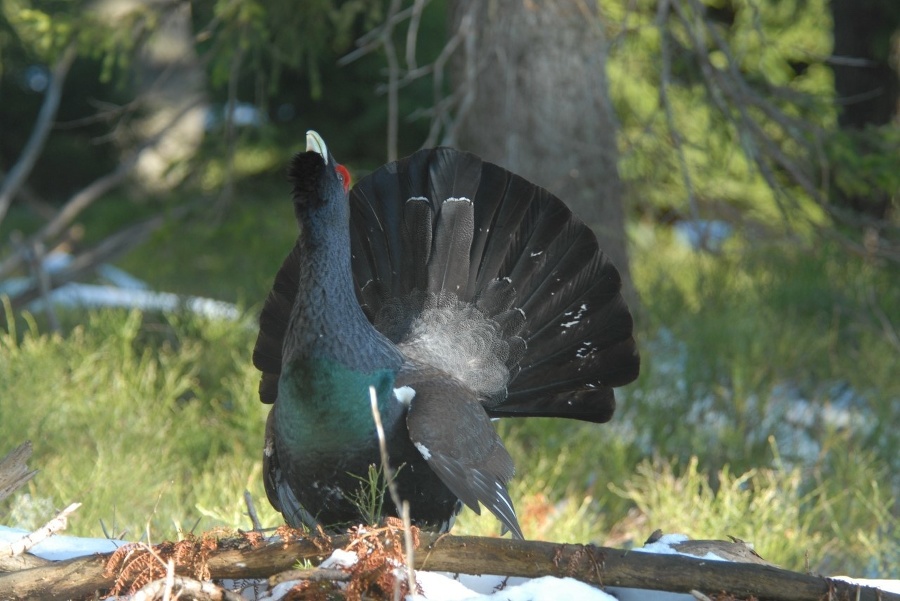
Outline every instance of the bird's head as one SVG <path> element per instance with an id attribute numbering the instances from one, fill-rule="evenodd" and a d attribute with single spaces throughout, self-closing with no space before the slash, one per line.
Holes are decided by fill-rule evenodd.
<path id="1" fill-rule="evenodd" d="M 315 213 L 332 214 L 344 214 L 347 204 L 347 197 L 350 186 L 350 174 L 344 166 L 337 163 L 328 150 L 324 140 L 317 132 L 310 130 L 306 136 L 307 143 L 306 152 L 295 154 L 289 167 L 288 176 L 293 186 L 293 194 L 295 209 L 298 219 Z"/>

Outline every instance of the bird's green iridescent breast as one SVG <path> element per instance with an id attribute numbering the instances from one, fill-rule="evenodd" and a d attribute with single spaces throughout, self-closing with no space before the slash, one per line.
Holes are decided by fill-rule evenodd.
<path id="1" fill-rule="evenodd" d="M 304 357 L 285 363 L 279 382 L 275 424 L 280 439 L 289 446 L 297 449 L 314 447 L 317 452 L 328 453 L 332 450 L 346 452 L 348 447 L 372 445 L 377 439 L 370 401 L 370 387 L 374 387 L 378 398 L 378 406 L 384 422 L 389 422 L 403 407 L 391 398 L 395 375 L 392 370 L 379 370 L 372 372 L 357 371 L 331 359 L 320 357 Z"/>

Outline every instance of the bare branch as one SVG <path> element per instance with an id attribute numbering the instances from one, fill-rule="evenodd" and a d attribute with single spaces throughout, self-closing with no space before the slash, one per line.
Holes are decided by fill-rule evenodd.
<path id="1" fill-rule="evenodd" d="M 681 175 L 685 185 L 692 218 L 696 221 L 700 218 L 699 208 L 695 193 L 692 179 L 683 148 L 681 133 L 675 122 L 671 105 L 668 94 L 671 76 L 671 55 L 669 43 L 669 34 L 665 24 L 670 8 L 670 0 L 659 0 L 657 8 L 656 24 L 659 30 L 661 53 L 660 100 L 663 107 L 666 120 L 674 145 L 676 154 L 678 158 Z M 705 228 L 701 234 L 701 247 L 707 247 L 707 236 Z"/>
<path id="2" fill-rule="evenodd" d="M 417 67 L 416 52 L 418 34 L 422 13 L 429 0 L 414 0 L 410 21 L 407 31 L 406 44 L 406 63 L 408 72 L 415 71 Z"/>
<path id="3" fill-rule="evenodd" d="M 55 289 L 69 282 L 77 280 L 91 272 L 101 263 L 110 261 L 146 240 L 149 235 L 169 220 L 179 218 L 192 209 L 192 205 L 183 205 L 165 214 L 161 214 L 116 232 L 92 248 L 76 256 L 63 270 L 50 274 L 49 288 Z M 30 287 L 11 299 L 12 308 L 17 309 L 41 296 L 38 283 L 33 283 Z"/>
<path id="4" fill-rule="evenodd" d="M 187 103 L 156 134 L 149 138 L 127 158 L 122 161 L 114 171 L 99 178 L 72 196 L 49 223 L 26 241 L 26 245 L 33 245 L 38 242 L 46 243 L 60 235 L 78 215 L 104 194 L 122 183 L 135 167 L 142 153 L 156 145 L 168 130 L 172 127 L 186 114 L 201 102 L 199 98 L 193 102 Z M 0 279 L 6 277 L 23 265 L 24 259 L 21 253 L 14 253 L 0 264 Z"/>
<path id="5" fill-rule="evenodd" d="M 236 150 L 236 139 L 235 114 L 237 110 L 237 91 L 244 52 L 240 44 L 234 52 L 230 66 L 228 86 L 228 98 L 225 117 L 225 145 L 226 149 L 225 166 L 225 180 L 221 189 L 218 203 L 221 208 L 229 203 L 234 193 L 234 161 Z"/>
<path id="6" fill-rule="evenodd" d="M 385 436 L 380 413 L 377 402 L 377 395 L 374 387 L 370 386 L 369 391 L 371 412 L 375 423 L 379 444 L 380 453 L 384 478 L 388 488 L 391 499 L 398 511 L 403 506 L 395 480 L 395 473 L 390 465 Z"/>
<path id="7" fill-rule="evenodd" d="M 3 220 L 13 199 L 30 173 L 42 151 L 57 112 L 61 98 L 63 85 L 69 70 L 77 54 L 75 43 L 70 43 L 57 61 L 52 70 L 48 88 L 34 127 L 20 157 L 8 174 L 0 190 L 0 224 Z"/>
<path id="8" fill-rule="evenodd" d="M 0 546 L 0 556 L 5 557 L 12 557 L 23 553 L 54 534 L 54 533 L 66 529 L 68 516 L 78 509 L 82 503 L 72 503 L 54 518 L 39 529 L 13 542 Z"/>
<path id="9" fill-rule="evenodd" d="M 392 37 L 394 20 L 393 16 L 397 14 L 400 6 L 400 0 L 392 0 L 390 6 L 386 25 L 381 29 L 380 41 L 385 53 L 388 66 L 388 107 L 387 140 L 387 160 L 391 162 L 397 160 L 398 156 L 399 113 L 398 96 L 399 65 Z"/>
<path id="10" fill-rule="evenodd" d="M 359 59 L 377 49 L 382 44 L 381 39 L 384 29 L 388 28 L 391 29 L 404 20 L 410 17 L 415 6 L 399 11 L 389 11 L 387 20 L 381 27 L 376 28 L 362 36 L 356 42 L 358 48 L 339 59 L 337 65 L 344 66 Z"/>
<path id="11" fill-rule="evenodd" d="M 37 470 L 29 470 L 27 462 L 31 455 L 32 451 L 32 446 L 30 441 L 26 441 L 11 451 L 0 460 L 0 501 L 6 498 L 19 488 L 29 481 L 37 472 Z"/>
<path id="12" fill-rule="evenodd" d="M 245 489 L 244 494 L 244 500 L 248 510 L 248 516 L 250 519 L 254 530 L 259 531 L 264 530 L 260 521 L 253 502 L 252 497 L 249 491 Z"/>

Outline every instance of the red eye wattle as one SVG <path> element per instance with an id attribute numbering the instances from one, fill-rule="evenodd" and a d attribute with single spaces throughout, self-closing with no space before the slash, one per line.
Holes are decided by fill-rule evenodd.
<path id="1" fill-rule="evenodd" d="M 338 164 L 335 169 L 342 181 L 345 192 L 349 190 L 351 182 L 351 177 L 349 171 L 342 165 Z"/>

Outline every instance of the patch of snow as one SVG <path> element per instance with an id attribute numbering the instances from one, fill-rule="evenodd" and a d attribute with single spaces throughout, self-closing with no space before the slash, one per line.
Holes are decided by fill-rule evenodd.
<path id="1" fill-rule="evenodd" d="M 242 316 L 236 306 L 230 303 L 202 297 L 184 296 L 171 293 L 151 291 L 145 282 L 112 265 L 104 264 L 97 267 L 97 273 L 100 279 L 112 285 L 86 284 L 72 282 L 52 290 L 48 296 L 49 301 L 55 305 L 74 307 L 118 307 L 169 312 L 185 310 L 215 319 L 236 320 Z M 73 261 L 71 255 L 61 252 L 53 252 L 44 257 L 41 265 L 49 275 L 61 271 Z M 10 278 L 0 282 L 0 294 L 15 296 L 33 284 L 31 278 Z M 38 299 L 28 305 L 29 310 L 35 311 L 43 309 L 44 300 Z"/>
<path id="2" fill-rule="evenodd" d="M 422 595 L 408 595 L 407 599 L 434 601 L 455 601 L 459 599 L 465 599 L 477 595 L 477 593 L 449 575 L 435 572 L 416 571 L 416 583 L 422 588 Z"/>
<path id="3" fill-rule="evenodd" d="M 660 554 L 689 555 L 680 552 L 673 548 L 673 546 L 690 540 L 689 537 L 683 534 L 665 534 L 655 542 L 646 544 L 641 547 L 632 550 L 638 552 Z"/>
<path id="4" fill-rule="evenodd" d="M 31 548 L 29 552 L 38 557 L 49 560 L 58 561 L 99 553 L 108 553 L 116 551 L 119 547 L 127 543 L 127 541 L 101 538 L 87 538 L 59 535 L 53 535 Z M 7 544 L 17 541 L 31 532 L 27 530 L 0 526 L 0 544 Z"/>
<path id="5" fill-rule="evenodd" d="M 664 591 L 658 591 L 647 589 L 642 589 L 615 587 L 606 587 L 606 590 L 613 595 L 620 601 L 696 601 L 695 597 L 689 594 L 683 593 L 676 593 Z"/>
<path id="6" fill-rule="evenodd" d="M 616 598 L 595 587 L 571 578 L 560 578 L 548 576 L 529 580 L 521 579 L 508 579 L 496 576 L 470 577 L 469 582 L 475 582 L 482 591 L 486 583 L 490 587 L 486 593 L 479 593 L 458 581 L 446 575 L 438 573 L 417 572 L 417 579 L 422 585 L 424 595 L 409 595 L 405 598 L 409 601 L 489 601 L 556 601 L 560 599 L 568 599 L 580 601 L 616 601 Z M 476 582 L 476 580 L 485 580 L 485 582 Z"/>
<path id="7" fill-rule="evenodd" d="M 320 567 L 328 569 L 333 568 L 344 568 L 354 566 L 358 561 L 358 557 L 356 553 L 347 551 L 341 549 L 337 549 L 327 558 L 320 564 Z"/>
<path id="8" fill-rule="evenodd" d="M 857 584 L 861 586 L 876 588 L 882 591 L 891 593 L 900 594 L 900 580 L 867 579 L 859 578 L 854 578 L 846 576 L 835 576 L 834 579 L 842 580 L 848 582 Z"/>

